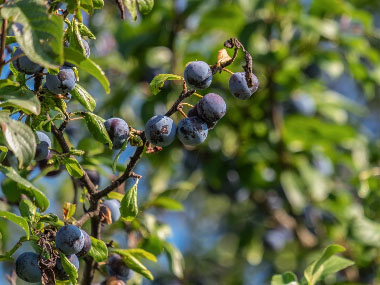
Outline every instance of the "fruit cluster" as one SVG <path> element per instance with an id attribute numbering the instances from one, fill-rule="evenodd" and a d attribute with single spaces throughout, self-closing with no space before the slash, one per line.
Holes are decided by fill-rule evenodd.
<path id="1" fill-rule="evenodd" d="M 226 113 L 226 103 L 220 95 L 213 93 L 209 93 L 203 96 L 196 94 L 196 90 L 208 88 L 212 84 L 213 75 L 220 71 L 230 72 L 219 64 L 211 66 L 202 61 L 193 61 L 186 66 L 184 73 L 184 91 L 202 97 L 194 106 L 180 101 L 177 110 L 185 117 L 177 124 L 169 117 L 174 112 L 163 115 L 157 115 L 149 119 L 145 126 L 144 132 L 138 131 L 141 138 L 154 146 L 165 147 L 171 144 L 177 136 L 184 145 L 197 146 L 206 140 L 209 130 L 213 129 Z M 90 251 L 92 246 L 90 237 L 85 231 L 74 225 L 69 224 L 59 228 L 55 236 L 55 244 L 54 251 L 65 255 L 78 271 L 79 263 L 78 257 L 85 257 Z M 55 95 L 63 95 L 67 98 L 68 93 L 74 89 L 77 79 L 71 63 L 65 63 L 57 74 L 46 74 L 45 88 Z M 43 274 L 40 264 L 44 256 L 31 252 L 25 252 L 19 256 L 16 262 L 16 272 L 19 278 L 28 282 L 40 282 Z M 238 72 L 231 75 L 229 82 L 229 88 L 232 95 L 239 99 L 246 100 L 258 89 L 258 79 L 254 74 L 245 70 L 245 72 Z M 104 122 L 104 126 L 113 145 L 114 150 L 122 149 L 133 135 L 138 133 L 133 129 L 121 118 L 110 118 Z M 40 131 L 36 131 L 37 145 L 35 155 L 35 159 L 41 170 L 48 166 L 48 161 L 52 158 L 51 141 L 47 135 Z M 125 265 L 121 256 L 114 254 L 109 257 L 106 268 L 107 274 L 116 280 L 127 281 L 130 277 L 131 273 L 129 268 Z M 104 224 L 110 224 L 120 219 L 120 201 L 103 199 L 100 206 L 99 213 L 99 221 Z M 26 57 L 19 47 L 14 54 L 15 58 L 12 62 L 14 67 L 20 72 L 28 74 L 42 74 L 43 68 Z M 56 279 L 64 281 L 70 279 L 58 254 L 53 270 Z M 85 169 L 86 173 L 96 188 L 100 185 L 100 175 L 96 170 Z M 87 41 L 82 40 L 86 57 L 90 56 L 90 50 Z M 182 110 L 182 104 L 190 105 L 191 108 L 186 115 Z M 6 160 L 12 166 L 12 155 L 10 151 Z M 48 172 L 47 176 L 58 174 L 60 170 Z M 70 45 L 65 41 L 65 47 Z M 252 79 L 247 81 L 248 75 Z M 188 86 L 191 90 L 187 91 Z"/>
<path id="2" fill-rule="evenodd" d="M 86 232 L 73 225 L 67 225 L 62 227 L 57 231 L 55 239 L 55 247 L 61 252 L 66 255 L 67 259 L 74 265 L 77 270 L 79 269 L 79 262 L 78 257 L 82 257 L 87 255 L 92 246 L 90 237 Z M 16 259 L 16 273 L 19 278 L 25 281 L 33 283 L 36 282 L 41 282 L 42 274 L 39 264 L 40 255 L 33 252 L 24 252 Z M 55 266 L 53 269 L 56 280 L 64 281 L 70 279 L 64 268 L 61 259 L 57 258 Z"/>
<path id="3" fill-rule="evenodd" d="M 145 126 L 145 138 L 153 145 L 161 147 L 165 147 L 171 144 L 177 136 L 183 144 L 191 146 L 196 146 L 204 142 L 207 137 L 209 130 L 214 128 L 217 123 L 226 113 L 226 104 L 224 100 L 220 95 L 213 93 L 209 93 L 204 96 L 188 113 L 186 117 L 179 122 L 177 127 L 173 120 L 169 116 L 161 115 L 157 115 L 149 119 Z M 213 74 L 212 70 L 208 64 L 202 61 L 195 61 L 187 64 L 184 74 L 184 78 L 189 87 L 196 89 L 205 89 L 211 85 Z M 232 94 L 239 99 L 245 100 L 251 97 L 253 93 L 257 91 L 259 83 L 257 78 L 253 73 L 253 86 L 248 88 L 245 72 L 232 73 L 229 83 L 229 87 Z M 105 126 L 112 141 L 114 149 L 120 149 L 122 145 L 129 136 L 128 124 L 123 120 L 119 118 L 110 118 L 105 122 Z"/>

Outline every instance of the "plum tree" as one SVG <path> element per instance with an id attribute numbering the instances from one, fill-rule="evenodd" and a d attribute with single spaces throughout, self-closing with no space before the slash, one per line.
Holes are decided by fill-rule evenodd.
<path id="1" fill-rule="evenodd" d="M 120 149 L 129 136 L 129 129 L 128 125 L 123 119 L 119 118 L 111 118 L 107 120 L 106 120 L 104 124 L 107 131 L 111 140 L 113 145 L 113 149 Z"/>
<path id="2" fill-rule="evenodd" d="M 16 273 L 19 278 L 25 281 L 33 283 L 40 282 L 42 276 L 41 271 L 38 265 L 39 255 L 33 252 L 24 252 L 17 258 L 16 263 Z"/>
<path id="3" fill-rule="evenodd" d="M 149 119 L 145 126 L 145 134 L 148 141 L 154 145 L 163 147 L 167 146 L 173 142 L 175 138 L 176 132 L 176 126 L 174 122 L 170 117 L 158 115 Z"/>
<path id="4" fill-rule="evenodd" d="M 74 72 L 71 67 L 66 66 L 62 66 L 64 67 L 61 67 L 59 72 L 55 75 L 51 74 L 46 75 L 46 86 L 49 91 L 55 94 L 64 94 L 69 92 L 74 89 L 77 80 Z"/>
<path id="5" fill-rule="evenodd" d="M 32 74 L 37 73 L 42 71 L 44 69 L 40 65 L 31 61 L 28 57 L 24 55 L 20 57 L 19 56 L 24 53 L 23 52 L 21 48 L 17 48 L 13 55 L 14 57 L 18 57 L 12 61 L 13 66 L 19 71 L 28 74 Z"/>
<path id="6" fill-rule="evenodd" d="M 195 89 L 203 89 L 207 88 L 211 85 L 212 79 L 212 72 L 209 66 L 206 62 L 200 61 L 193 61 L 186 66 L 184 73 L 184 77 L 186 81 L 190 86 L 191 87 Z"/>
<path id="7" fill-rule="evenodd" d="M 207 124 L 198 117 L 188 117 L 190 118 L 185 118 L 180 121 L 178 125 L 177 131 L 177 135 L 179 139 L 183 144 L 191 146 L 195 146 L 200 144 L 206 140 L 208 133 L 208 128 Z"/>
<path id="8" fill-rule="evenodd" d="M 130 270 L 124 263 L 120 255 L 116 254 L 112 254 L 109 258 L 107 262 L 106 268 L 108 276 L 113 276 L 124 281 L 127 281 L 130 277 Z"/>
<path id="9" fill-rule="evenodd" d="M 218 121 L 225 115 L 226 111 L 226 104 L 222 97 L 217 94 L 213 93 L 209 93 L 204 96 L 197 104 L 197 113 L 200 118 L 204 121 L 208 123 L 214 123 Z"/>
<path id="10" fill-rule="evenodd" d="M 258 78 L 253 74 L 252 73 L 253 79 L 253 86 L 249 88 L 246 79 L 245 75 L 246 76 L 245 72 L 238 72 L 233 74 L 230 78 L 229 83 L 229 87 L 230 91 L 236 98 L 244 100 L 249 99 L 252 95 L 254 93 L 257 91 L 259 84 Z"/>
<path id="11" fill-rule="evenodd" d="M 54 272 L 57 280 L 64 281 L 69 280 L 69 276 L 65 270 L 64 269 L 62 263 L 61 258 L 58 258 L 56 262 L 56 266 L 54 268 Z M 79 262 L 78 257 L 74 254 L 67 256 L 68 260 L 74 265 L 77 270 L 79 270 Z"/>
<path id="12" fill-rule="evenodd" d="M 49 148 L 51 147 L 51 140 L 45 133 L 38 131 L 36 133 L 39 143 L 38 142 L 36 150 L 35 159 L 36 161 L 40 161 L 47 158 L 50 152 Z"/>
<path id="13" fill-rule="evenodd" d="M 103 202 L 103 206 L 110 210 L 112 221 L 110 222 L 114 222 L 117 221 L 120 217 L 121 216 L 120 209 L 120 203 L 118 200 L 114 199 L 109 199 L 111 200 L 104 200 Z"/>
<path id="14" fill-rule="evenodd" d="M 81 231 L 84 237 L 84 244 L 82 250 L 76 254 L 78 257 L 82 257 L 86 256 L 89 252 L 92 246 L 91 238 L 90 237 L 87 233 L 87 232 L 81 229 Z"/>
<path id="15" fill-rule="evenodd" d="M 62 227 L 58 230 L 55 238 L 56 246 L 59 250 L 61 250 L 64 254 L 69 255 L 78 253 L 83 249 L 84 243 L 84 236 L 81 230 L 77 227 L 73 225 L 67 225 Z"/>

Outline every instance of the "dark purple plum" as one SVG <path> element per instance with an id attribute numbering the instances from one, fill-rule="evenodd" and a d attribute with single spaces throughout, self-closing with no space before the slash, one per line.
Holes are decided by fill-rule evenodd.
<path id="1" fill-rule="evenodd" d="M 111 118 L 107 120 L 106 120 L 104 124 L 106 129 L 113 144 L 113 149 L 120 149 L 129 136 L 129 129 L 128 125 L 123 119 L 119 118 Z"/>
<path id="2" fill-rule="evenodd" d="M 218 121 L 225 115 L 226 111 L 226 104 L 222 97 L 217 94 L 213 93 L 210 93 L 206 95 L 197 103 L 197 113 L 200 118 L 207 123 L 214 123 Z"/>
<path id="3" fill-rule="evenodd" d="M 52 157 L 52 153 L 50 152 L 46 158 L 42 160 L 37 162 L 39 167 L 41 171 L 48 167 L 50 167 L 53 165 L 49 165 L 48 162 Z M 50 171 L 46 175 L 46 177 L 53 177 L 58 175 L 62 172 L 65 167 L 62 165 L 60 165 L 59 169 Z"/>
<path id="4" fill-rule="evenodd" d="M 146 123 L 145 130 L 145 134 L 148 141 L 154 145 L 163 147 L 167 146 L 173 142 L 175 138 L 176 132 L 176 126 L 174 122 L 171 118 L 166 116 L 159 115 L 153 117 Z"/>
<path id="5" fill-rule="evenodd" d="M 119 201 L 115 199 L 110 199 L 112 200 L 104 200 L 103 205 L 109 209 L 111 213 L 112 222 L 116 222 L 120 217 L 121 216 L 120 209 L 120 203 Z"/>
<path id="6" fill-rule="evenodd" d="M 62 66 L 64 67 L 61 67 L 59 73 L 55 75 L 50 74 L 46 75 L 46 86 L 49 91 L 55 94 L 64 94 L 69 92 L 73 90 L 77 81 L 76 76 L 74 72 L 71 67 L 66 66 Z"/>
<path id="7" fill-rule="evenodd" d="M 41 270 L 40 270 L 38 265 L 39 255 L 33 252 L 24 252 L 17 258 L 16 263 L 16 273 L 19 278 L 27 282 L 34 283 L 41 282 L 42 275 Z"/>
<path id="8" fill-rule="evenodd" d="M 20 72 L 22 72 L 28 74 L 34 74 L 42 71 L 44 69 L 39 64 L 32 62 L 29 58 L 24 55 L 12 61 L 13 66 Z M 13 55 L 14 57 L 23 54 L 23 52 L 21 48 L 17 48 Z"/>
<path id="9" fill-rule="evenodd" d="M 107 273 L 109 276 L 113 276 L 124 281 L 127 281 L 130 277 L 130 270 L 124 263 L 120 255 L 116 254 L 114 254 L 108 259 L 106 267 Z"/>
<path id="10" fill-rule="evenodd" d="M 58 258 L 56 262 L 56 266 L 54 267 L 54 271 L 56 279 L 62 281 L 64 281 L 69 280 L 69 276 L 64 269 L 60 258 Z M 74 254 L 67 256 L 68 260 L 75 266 L 78 271 L 79 269 L 79 262 L 78 257 Z"/>
<path id="11" fill-rule="evenodd" d="M 45 133 L 38 131 L 36 133 L 38 140 L 38 142 L 36 150 L 35 159 L 36 161 L 40 161 L 47 158 L 50 152 L 49 148 L 51 147 L 51 140 Z"/>
<path id="12" fill-rule="evenodd" d="M 191 87 L 195 89 L 204 89 L 209 87 L 212 81 L 212 72 L 209 66 L 206 62 L 200 61 L 193 61 L 188 64 L 185 69 L 184 73 L 184 77 L 186 81 L 190 86 Z"/>
<path id="13" fill-rule="evenodd" d="M 249 99 L 253 93 L 257 91 L 259 84 L 258 78 L 254 75 L 253 76 L 253 85 L 250 89 L 248 86 L 245 75 L 245 72 L 238 72 L 233 74 L 230 78 L 229 83 L 229 88 L 232 94 L 237 98 L 243 100 Z"/>
<path id="14" fill-rule="evenodd" d="M 68 255 L 79 253 L 83 248 L 84 244 L 84 236 L 81 230 L 77 227 L 73 225 L 67 225 L 62 227 L 57 231 L 55 239 L 56 245 L 57 248 L 65 254 Z"/>
<path id="15" fill-rule="evenodd" d="M 187 114 L 188 117 L 194 117 L 198 116 L 198 109 L 197 111 L 198 107 L 198 104 L 195 104 L 197 105 L 193 105 L 195 106 L 189 110 Z"/>
<path id="16" fill-rule="evenodd" d="M 177 135 L 181 142 L 186 145 L 195 146 L 200 144 L 206 140 L 208 133 L 208 127 L 206 123 L 198 117 L 188 117 L 190 118 L 185 118 L 180 121 L 178 125 L 177 131 Z"/>
<path id="17" fill-rule="evenodd" d="M 78 257 L 82 257 L 87 255 L 90 250 L 92 246 L 92 243 L 90 237 L 87 233 L 87 232 L 81 229 L 82 233 L 84 237 L 84 244 L 82 250 L 78 253 L 77 254 Z"/>

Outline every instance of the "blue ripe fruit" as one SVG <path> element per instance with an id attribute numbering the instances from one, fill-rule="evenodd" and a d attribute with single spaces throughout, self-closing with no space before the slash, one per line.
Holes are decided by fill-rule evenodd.
<path id="1" fill-rule="evenodd" d="M 64 269 L 61 260 L 61 258 L 58 258 L 56 262 L 56 267 L 55 265 L 54 270 L 55 276 L 57 280 L 64 281 L 69 280 L 69 276 Z M 79 261 L 76 255 L 74 254 L 67 256 L 68 260 L 76 267 L 77 271 L 79 270 Z"/>
<path id="2" fill-rule="evenodd" d="M 82 257 L 87 255 L 90 250 L 92 246 L 92 243 L 89 235 L 83 230 L 81 230 L 84 237 L 84 244 L 82 250 L 78 253 L 77 254 L 78 257 Z"/>
<path id="3" fill-rule="evenodd" d="M 44 133 L 39 131 L 37 131 L 36 134 L 38 138 L 39 142 L 37 145 L 36 151 L 35 158 L 36 161 L 40 161 L 47 158 L 50 152 L 49 148 L 51 147 L 51 141 L 49 137 Z"/>
<path id="4" fill-rule="evenodd" d="M 222 97 L 217 94 L 213 93 L 210 93 L 206 95 L 197 103 L 197 113 L 200 118 L 204 121 L 208 123 L 214 123 L 221 119 L 225 114 L 226 112 L 226 104 Z"/>
<path id="5" fill-rule="evenodd" d="M 182 143 L 186 145 L 195 146 L 200 144 L 205 141 L 206 138 L 208 133 L 208 127 L 206 123 L 198 117 L 190 117 L 181 120 L 178 125 L 177 131 L 177 135 L 179 139 Z"/>
<path id="6" fill-rule="evenodd" d="M 89 58 L 90 54 L 90 48 L 89 44 L 86 40 L 82 38 L 82 42 L 84 49 L 86 58 Z M 64 62 L 64 65 L 71 67 L 74 67 L 75 65 L 71 63 L 67 62 Z M 64 44 L 64 45 L 67 49 L 70 45 L 68 41 L 65 41 Z"/>
<path id="7" fill-rule="evenodd" d="M 146 123 L 145 130 L 145 134 L 147 139 L 151 144 L 163 147 L 167 146 L 172 143 L 175 138 L 176 132 L 176 126 L 174 122 L 171 118 L 166 116 L 159 115 L 153 117 Z"/>
<path id="8" fill-rule="evenodd" d="M 108 259 L 106 267 L 107 273 L 109 276 L 113 276 L 124 281 L 128 280 L 130 276 L 130 270 L 124 263 L 121 257 L 117 254 L 114 254 Z"/>
<path id="9" fill-rule="evenodd" d="M 186 66 L 184 73 L 184 77 L 186 81 L 190 86 L 191 87 L 195 89 L 204 89 L 210 86 L 210 85 L 212 81 L 212 72 L 209 66 L 206 62 L 200 61 L 193 61 Z"/>
<path id="10" fill-rule="evenodd" d="M 249 99 L 253 93 L 257 91 L 259 84 L 258 78 L 253 74 L 253 85 L 250 89 L 248 86 L 245 75 L 245 72 L 238 72 L 233 74 L 230 78 L 229 83 L 229 88 L 231 92 L 236 98 L 244 100 Z"/>
<path id="11" fill-rule="evenodd" d="M 129 136 L 129 128 L 127 123 L 123 120 L 119 118 L 111 118 L 107 120 L 106 120 L 104 124 L 106 129 L 113 144 L 113 149 L 120 149 L 125 141 Z"/>
<path id="12" fill-rule="evenodd" d="M 42 276 L 41 271 L 38 265 L 38 263 L 39 255 L 33 252 L 24 252 L 17 258 L 16 263 L 16 273 L 19 278 L 23 280 L 28 282 L 33 283 L 41 282 L 41 278 Z"/>
<path id="13" fill-rule="evenodd" d="M 120 203 L 119 201 L 115 199 L 110 199 L 112 200 L 104 200 L 103 205 L 109 209 L 111 213 L 112 222 L 118 221 L 121 215 L 120 210 Z"/>
<path id="14" fill-rule="evenodd" d="M 24 55 L 12 61 L 13 66 L 20 72 L 22 72 L 28 74 L 32 74 L 37 73 L 42 71 L 44 69 L 38 64 L 33 62 L 28 58 Z M 21 48 L 17 48 L 13 56 L 17 56 L 23 54 L 23 52 Z"/>
<path id="15" fill-rule="evenodd" d="M 71 68 L 67 66 L 63 66 L 62 68 L 61 66 L 59 73 L 55 75 L 50 74 L 46 75 L 46 86 L 49 91 L 55 94 L 64 94 L 69 92 L 74 89 L 76 82 L 76 76 L 74 72 Z"/>
<path id="16" fill-rule="evenodd" d="M 84 236 L 81 230 L 77 227 L 73 225 L 67 225 L 62 227 L 57 231 L 55 239 L 56 245 L 57 248 L 65 254 L 68 255 L 75 254 L 79 252 L 83 249 L 84 243 Z"/>

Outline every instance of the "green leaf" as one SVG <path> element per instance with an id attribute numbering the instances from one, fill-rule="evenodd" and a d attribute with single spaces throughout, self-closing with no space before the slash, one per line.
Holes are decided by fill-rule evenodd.
<path id="1" fill-rule="evenodd" d="M 179 202 L 169 197 L 164 196 L 160 196 L 148 203 L 151 205 L 157 207 L 163 208 L 169 210 L 178 211 L 182 211 L 183 209 L 183 205 Z"/>
<path id="2" fill-rule="evenodd" d="M 123 250 L 117 249 L 112 249 L 112 252 L 119 254 L 122 258 L 127 267 L 140 274 L 149 280 L 153 280 L 154 278 L 150 271 L 135 257 L 131 254 L 130 253 Z"/>
<path id="3" fill-rule="evenodd" d="M 34 201 L 37 206 L 37 207 L 41 209 L 41 211 L 45 211 L 49 206 L 49 201 L 45 195 L 38 189 L 32 184 L 28 181 L 20 176 L 13 168 L 0 165 L 0 171 L 5 174 L 8 178 L 18 183 L 21 188 L 21 192 L 26 195 L 32 200 L 34 200 Z"/>
<path id="4" fill-rule="evenodd" d="M 36 147 L 36 141 L 35 136 L 32 130 L 28 126 L 21 122 L 11 119 L 5 115 L 0 115 L 0 127 L 3 133 L 7 146 L 13 153 L 17 158 L 19 162 L 19 166 L 28 165 L 34 159 Z"/>
<path id="5" fill-rule="evenodd" d="M 1 16 L 6 19 L 10 20 L 12 23 L 12 30 L 19 44 L 26 55 L 32 61 L 45 67 L 56 68 L 63 64 L 63 35 L 64 31 L 63 20 L 62 16 L 48 14 L 46 4 L 44 0 L 17 0 L 6 2 L 1 10 Z"/>
<path id="6" fill-rule="evenodd" d="M 33 220 L 36 213 L 37 208 L 36 207 L 31 201 L 26 199 L 22 199 L 20 202 L 19 207 L 20 212 L 23 217 L 29 219 L 27 220 L 31 221 Z"/>
<path id="7" fill-rule="evenodd" d="M 77 66 L 78 68 L 83 70 L 87 72 L 96 78 L 101 84 L 107 93 L 111 92 L 110 91 L 110 85 L 108 80 L 105 75 L 105 74 L 98 65 L 79 51 L 76 50 L 71 47 L 64 49 L 65 61 L 69 62 Z"/>
<path id="8" fill-rule="evenodd" d="M 93 12 L 93 4 L 92 0 L 81 0 L 80 3 L 81 8 L 89 14 L 92 14 Z"/>
<path id="9" fill-rule="evenodd" d="M 70 282 L 74 285 L 76 285 L 77 284 L 78 272 L 76 268 L 63 253 L 60 252 L 60 256 L 62 265 L 66 273 L 68 274 Z"/>
<path id="10" fill-rule="evenodd" d="M 137 17 L 137 5 L 136 0 L 124 0 L 125 5 L 127 8 L 131 16 L 132 20 L 132 21 L 136 21 Z"/>
<path id="11" fill-rule="evenodd" d="M 157 258 L 151 253 L 143 249 L 139 248 L 134 248 L 136 249 L 130 249 L 118 250 L 119 252 L 124 251 L 122 252 L 128 253 L 132 255 L 137 258 L 144 258 L 151 261 L 156 262 L 157 262 Z"/>
<path id="12" fill-rule="evenodd" d="M 298 285 L 299 283 L 296 275 L 292 272 L 285 272 L 285 273 L 272 276 L 271 285 Z"/>
<path id="13" fill-rule="evenodd" d="M 0 106 L 4 107 L 7 106 L 13 106 L 20 109 L 26 113 L 31 114 L 39 115 L 41 110 L 40 102 L 33 92 L 26 88 L 20 88 L 18 84 L 16 84 L 8 79 L 0 80 Z"/>
<path id="14" fill-rule="evenodd" d="M 306 269 L 304 273 L 305 278 L 307 281 L 309 285 L 314 285 L 319 280 L 320 280 L 323 275 L 323 273 L 325 269 L 326 262 L 334 255 L 341 252 L 345 251 L 345 248 L 339 245 L 334 244 L 329 246 L 323 251 L 323 252 L 321 256 L 309 266 Z"/>
<path id="15" fill-rule="evenodd" d="M 63 162 L 68 172 L 72 177 L 79 178 L 83 176 L 83 171 L 80 165 L 76 159 L 71 157 L 64 157 Z"/>
<path id="16" fill-rule="evenodd" d="M 154 4 L 154 0 L 137 0 L 137 2 L 140 13 L 144 15 L 149 13 L 153 8 Z"/>
<path id="17" fill-rule="evenodd" d="M 90 235 L 91 243 L 92 243 L 91 248 L 88 254 L 97 262 L 101 262 L 106 260 L 108 256 L 108 249 L 105 243 L 101 240 L 99 240 L 91 236 Z"/>
<path id="18" fill-rule="evenodd" d="M 0 144 L 0 162 L 2 162 L 5 158 L 8 152 L 8 148 L 5 146 L 1 146 Z"/>
<path id="19" fill-rule="evenodd" d="M 64 215 L 63 216 L 65 220 L 69 220 L 72 216 L 73 217 L 76 211 L 76 204 L 68 203 L 70 202 L 65 202 L 63 208 Z"/>
<path id="20" fill-rule="evenodd" d="M 115 192 L 113 191 L 111 192 L 106 196 L 110 199 L 115 199 L 119 201 L 123 201 L 122 200 L 124 196 L 124 195 L 118 192 Z"/>
<path id="21" fill-rule="evenodd" d="M 92 0 L 93 2 L 93 8 L 96 9 L 102 9 L 104 5 L 104 1 L 102 0 Z"/>
<path id="22" fill-rule="evenodd" d="M 74 88 L 70 93 L 75 99 L 77 99 L 80 104 L 84 107 L 90 111 L 92 111 L 94 110 L 96 106 L 96 102 L 92 96 L 80 85 L 77 83 Z"/>
<path id="23" fill-rule="evenodd" d="M 184 263 L 184 259 L 180 251 L 173 245 L 169 243 L 165 242 L 163 242 L 163 246 L 167 255 L 172 273 L 177 277 L 181 279 L 182 277 L 183 279 Z"/>
<path id="24" fill-rule="evenodd" d="M 160 74 L 156 76 L 155 76 L 151 82 L 150 85 L 150 90 L 153 95 L 155 95 L 159 93 L 165 82 L 165 81 L 170 80 L 184 80 L 183 77 L 177 75 L 169 74 Z"/>
<path id="25" fill-rule="evenodd" d="M 5 211 L 0 211 L 0 217 L 8 220 L 18 225 L 23 228 L 26 234 L 27 240 L 29 240 L 30 233 L 29 232 L 29 226 L 27 221 L 25 218 L 21 217 L 9 212 Z"/>
<path id="26" fill-rule="evenodd" d="M 95 35 L 91 32 L 87 26 L 82 23 L 78 23 L 78 27 L 79 31 L 82 36 L 86 36 L 91 39 L 96 39 Z M 82 5 L 82 2 L 81 3 Z"/>
<path id="27" fill-rule="evenodd" d="M 120 213 L 121 211 L 121 216 L 127 221 L 132 221 L 136 217 L 138 213 L 137 196 L 137 182 L 136 182 L 124 197 L 121 202 Z"/>
<path id="28" fill-rule="evenodd" d="M 84 118 L 88 129 L 94 138 L 99 141 L 108 144 L 110 149 L 112 149 L 112 142 L 108 134 L 104 125 L 104 119 L 92 113 L 87 112 Z"/>

